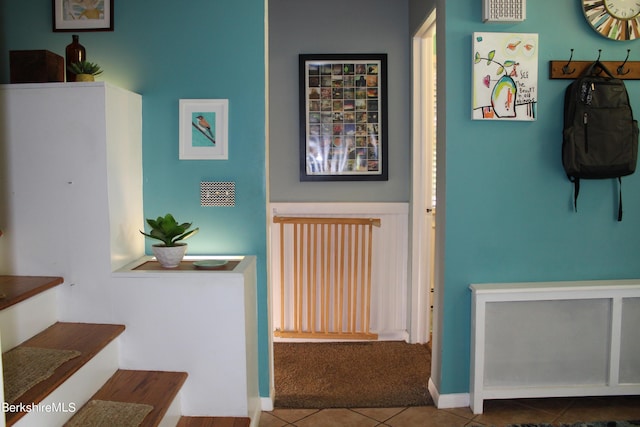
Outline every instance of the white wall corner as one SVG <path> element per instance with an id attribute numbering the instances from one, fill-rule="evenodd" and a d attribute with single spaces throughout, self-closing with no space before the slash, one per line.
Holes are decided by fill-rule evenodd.
<path id="1" fill-rule="evenodd" d="M 439 409 L 443 409 L 465 407 L 469 407 L 470 403 L 470 393 L 459 393 L 447 394 L 441 395 L 432 379 L 429 379 L 428 388 L 430 393 L 434 401 L 435 406 Z"/>

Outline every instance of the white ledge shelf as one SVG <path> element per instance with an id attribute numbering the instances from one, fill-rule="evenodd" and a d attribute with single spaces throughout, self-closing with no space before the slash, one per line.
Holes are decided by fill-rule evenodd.
<path id="1" fill-rule="evenodd" d="M 547 299 L 561 299 L 565 297 L 564 292 L 571 292 L 570 298 L 573 299 L 576 292 L 586 292 L 581 298 L 586 296 L 599 297 L 612 291 L 628 291 L 636 294 L 640 288 L 640 279 L 626 279 L 624 280 L 609 280 L 575 281 L 535 282 L 498 283 L 472 284 L 469 287 L 474 294 L 486 296 L 484 298 L 492 299 L 491 295 L 496 295 L 495 299 L 502 301 L 506 298 L 513 300 L 529 299 L 529 296 L 521 296 L 521 294 L 532 294 L 540 295 Z"/>
<path id="2" fill-rule="evenodd" d="M 214 274 L 244 274 L 244 272 L 254 260 L 255 257 L 249 256 L 186 256 L 178 268 L 164 268 L 158 265 L 154 256 L 144 256 L 132 262 L 113 272 L 114 277 L 163 277 L 168 274 L 173 275 Z M 225 260 L 229 261 L 228 265 L 218 268 L 213 269 L 203 268 L 205 269 L 196 268 L 192 263 L 204 260 Z"/>

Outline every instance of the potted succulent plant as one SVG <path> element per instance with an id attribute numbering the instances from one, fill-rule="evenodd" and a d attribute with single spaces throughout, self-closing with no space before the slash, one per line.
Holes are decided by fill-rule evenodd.
<path id="1" fill-rule="evenodd" d="M 79 62 L 75 62 L 69 65 L 68 69 L 71 73 L 75 74 L 75 81 L 80 82 L 95 81 L 95 76 L 101 75 L 103 71 L 98 64 L 86 61 Z"/>
<path id="2" fill-rule="evenodd" d="M 178 223 L 172 215 L 168 213 L 164 217 L 160 216 L 155 219 L 146 219 L 147 224 L 151 227 L 150 233 L 141 232 L 144 236 L 163 242 L 152 245 L 152 250 L 159 263 L 166 268 L 173 268 L 177 267 L 183 258 L 186 252 L 187 244 L 182 241 L 196 234 L 199 230 L 199 228 L 189 230 L 191 227 L 192 223 Z"/>

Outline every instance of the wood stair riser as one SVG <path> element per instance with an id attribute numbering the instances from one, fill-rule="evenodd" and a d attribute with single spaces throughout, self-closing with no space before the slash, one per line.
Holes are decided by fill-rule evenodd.
<path id="1" fill-rule="evenodd" d="M 79 323 L 65 323 L 58 322 L 24 342 L 19 347 L 31 347 L 58 350 L 77 350 L 80 355 L 67 361 L 61 365 L 49 376 L 40 381 L 24 393 L 13 403 L 19 405 L 46 404 L 37 408 L 47 408 L 46 403 L 56 406 L 74 404 L 79 407 L 87 400 L 118 367 L 119 361 L 118 338 L 125 328 L 123 325 L 114 325 Z M 71 417 L 72 413 L 41 410 L 34 410 L 27 412 L 8 412 L 4 414 L 7 427 L 15 425 L 27 427 L 40 426 L 52 427 L 58 425 L 57 420 L 65 420 Z"/>
<path id="2" fill-rule="evenodd" d="M 88 400 L 118 369 L 118 338 L 106 346 L 87 363 L 56 389 L 41 402 L 41 406 L 53 405 L 69 407 L 72 402 L 77 412 Z M 76 412 L 46 412 L 30 412 L 17 421 L 13 426 L 17 427 L 44 427 L 61 426 L 73 416 Z"/>
<path id="3" fill-rule="evenodd" d="M 181 396 L 180 389 L 186 379 L 186 373 L 147 371 L 123 371 L 118 369 L 120 340 L 119 335 L 125 328 L 121 325 L 96 325 L 58 322 L 57 300 L 60 296 L 61 278 L 28 276 L 0 276 L 0 334 L 3 353 L 23 343 L 27 346 L 49 348 L 76 348 L 91 357 L 68 376 L 53 374 L 61 379 L 51 391 L 27 391 L 16 403 L 37 404 L 37 409 L 27 413 L 9 413 L 0 415 L 0 427 L 62 427 L 91 399 L 139 402 L 138 391 L 142 391 L 142 399 L 156 408 L 143 422 L 142 427 L 172 427 L 179 426 L 202 427 L 257 427 L 259 420 L 259 412 L 253 420 L 243 417 L 181 417 Z M 91 331 L 88 335 L 86 326 L 110 330 L 107 334 L 112 335 L 102 345 L 98 344 L 104 334 Z M 122 390 L 128 390 L 129 397 L 122 397 Z M 71 328 L 72 333 L 65 332 L 65 328 Z M 101 348 L 92 350 L 96 343 Z M 86 345 L 89 341 L 95 343 Z"/>
<path id="4" fill-rule="evenodd" d="M 44 330 L 56 322 L 58 316 L 57 307 L 57 288 L 53 288 L 4 309 L 0 311 L 0 332 L 2 339 L 2 352 L 5 352 Z"/>
<path id="5" fill-rule="evenodd" d="M 180 420 L 182 411 L 181 406 L 181 393 L 178 394 L 173 400 L 161 422 L 158 427 L 175 427 Z"/>

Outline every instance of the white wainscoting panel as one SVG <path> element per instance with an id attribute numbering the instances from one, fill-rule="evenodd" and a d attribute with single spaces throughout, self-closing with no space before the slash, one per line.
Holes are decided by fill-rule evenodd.
<path id="1" fill-rule="evenodd" d="M 273 223 L 273 216 L 381 218 L 381 227 L 374 227 L 373 233 L 371 316 L 370 321 L 371 331 L 377 333 L 379 340 L 408 340 L 407 329 L 408 305 L 408 203 L 270 203 L 270 270 L 271 308 L 272 324 L 274 328 L 280 325 L 280 263 L 279 256 L 280 250 L 279 224 Z M 285 341 L 289 339 L 273 338 L 277 341 Z"/>

